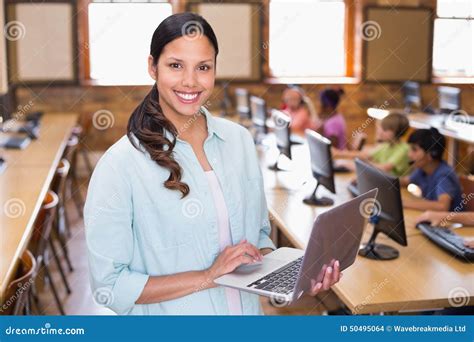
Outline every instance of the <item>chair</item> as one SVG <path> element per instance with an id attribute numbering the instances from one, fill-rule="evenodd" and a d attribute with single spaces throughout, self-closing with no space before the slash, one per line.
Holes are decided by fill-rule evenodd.
<path id="1" fill-rule="evenodd" d="M 37 263 L 32 253 L 28 249 L 22 254 L 17 274 L 17 278 L 10 282 L 7 287 L 5 299 L 2 308 L 6 305 L 6 310 L 1 310 L 1 313 L 5 315 L 19 315 L 21 314 L 30 315 L 31 311 L 30 300 L 29 301 L 31 291 L 37 272 Z"/>
<path id="2" fill-rule="evenodd" d="M 58 195 L 59 200 L 53 225 L 54 229 L 53 232 L 53 237 L 59 241 L 62 251 L 70 271 L 74 271 L 71 263 L 67 246 L 67 237 L 71 235 L 70 230 L 70 220 L 67 212 L 66 199 L 66 183 L 71 169 L 69 161 L 66 159 L 62 159 L 57 167 L 55 176 L 51 184 L 51 190 Z"/>
<path id="3" fill-rule="evenodd" d="M 73 132 L 81 132 L 78 125 L 77 129 L 73 131 L 68 141 L 63 157 L 65 159 L 69 162 L 70 166 L 69 173 L 67 179 L 67 187 L 75 204 L 78 213 L 82 217 L 83 213 L 82 210 L 84 203 L 80 190 L 80 185 L 77 174 L 77 169 L 78 153 L 81 152 L 86 162 L 86 165 L 89 171 L 89 178 L 92 172 L 92 167 L 88 158 L 87 152 L 80 142 L 80 135 L 81 134 L 77 135 Z"/>
<path id="4" fill-rule="evenodd" d="M 470 198 L 474 192 L 474 176 L 470 176 L 462 175 L 460 177 L 460 181 L 463 192 L 463 196 L 466 196 L 466 201 L 464 208 L 465 211 L 474 211 L 474 199 Z"/>
<path id="5" fill-rule="evenodd" d="M 55 301 L 61 314 L 64 315 L 65 313 L 49 269 L 49 265 L 50 249 L 68 294 L 72 293 L 63 271 L 51 236 L 57 208 L 59 203 L 59 198 L 57 194 L 50 190 L 46 195 L 39 213 L 35 221 L 33 236 L 30 242 L 31 250 L 36 260 L 38 266 L 38 270 L 44 270 L 46 279 L 51 289 Z M 39 306 L 39 301 L 35 298 L 37 306 Z M 35 288 L 33 288 L 33 292 L 36 292 Z"/>

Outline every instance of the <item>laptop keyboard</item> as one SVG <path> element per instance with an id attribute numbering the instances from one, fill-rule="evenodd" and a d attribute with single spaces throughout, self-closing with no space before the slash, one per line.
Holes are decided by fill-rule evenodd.
<path id="1" fill-rule="evenodd" d="M 246 286 L 248 287 L 283 294 L 287 294 L 291 293 L 294 289 L 303 258 L 303 256 L 271 273 Z"/>

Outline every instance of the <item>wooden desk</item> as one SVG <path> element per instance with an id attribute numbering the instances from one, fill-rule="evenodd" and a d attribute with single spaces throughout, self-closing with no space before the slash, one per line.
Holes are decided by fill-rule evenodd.
<path id="1" fill-rule="evenodd" d="M 448 114 L 428 114 L 420 112 L 421 113 L 411 113 L 407 115 L 411 127 L 418 129 L 428 128 L 433 127 L 438 129 L 441 134 L 448 138 L 448 163 L 451 165 L 455 165 L 458 158 L 458 141 L 463 141 L 469 144 L 474 144 L 474 126 L 465 124 L 463 129 L 456 129 L 448 128 L 445 124 L 445 120 L 448 116 Z M 370 117 L 377 119 L 382 119 L 391 112 L 388 110 L 374 108 L 370 108 L 366 111 Z"/>
<path id="2" fill-rule="evenodd" d="M 77 121 L 77 114 L 59 114 L 48 114 L 43 117 L 40 138 L 34 141 L 24 150 L 6 150 L 0 149 L 0 154 L 4 156 L 8 164 L 6 169 L 0 176 L 0 228 L 0 304 L 4 299 L 5 291 L 8 284 L 14 277 L 18 260 L 28 244 L 33 228 L 34 222 L 44 197 L 48 190 L 57 166 L 62 155 L 72 128 Z"/>
<path id="3" fill-rule="evenodd" d="M 357 256 L 355 264 L 345 271 L 341 282 L 333 286 L 333 290 L 352 312 L 357 314 L 414 310 L 424 310 L 436 308 L 449 307 L 449 299 L 458 287 L 469 296 L 470 305 L 474 305 L 474 269 L 471 264 L 465 263 L 456 259 L 432 243 L 415 228 L 415 219 L 421 212 L 413 210 L 404 210 L 405 222 L 408 239 L 408 247 L 398 245 L 381 234 L 376 240 L 393 246 L 400 251 L 400 258 L 389 261 L 375 261 Z M 273 222 L 284 235 L 298 248 L 305 248 L 316 216 L 332 207 L 312 207 L 302 203 L 302 199 L 313 191 L 314 187 L 309 162 L 309 151 L 306 145 L 292 147 L 293 157 L 292 162 L 282 162 L 281 167 L 292 167 L 292 171 L 283 171 L 275 172 L 268 169 L 268 165 L 272 164 L 278 154 L 275 150 L 259 147 L 258 152 L 264 179 L 267 202 Z M 354 174 L 337 174 L 335 178 L 337 195 L 332 194 L 325 189 L 321 189 L 320 194 L 334 199 L 335 206 L 352 198 L 346 188 Z M 464 228 L 456 231 L 474 237 L 474 229 Z M 372 229 L 369 225 L 364 234 L 363 241 L 368 241 Z"/>
<path id="4" fill-rule="evenodd" d="M 336 173 L 335 179 L 336 194 L 333 194 L 323 187 L 318 188 L 318 194 L 334 199 L 334 205 L 325 207 L 307 205 L 302 202 L 304 198 L 312 193 L 316 184 L 311 172 L 309 156 L 309 150 L 307 145 L 292 146 L 292 162 L 282 156 L 280 166 L 291 171 L 280 171 L 276 172 L 268 169 L 268 165 L 274 164 L 279 152 L 274 148 L 266 148 L 261 146 L 257 148 L 264 180 L 267 202 L 270 213 L 290 241 L 298 247 L 309 238 L 313 223 L 317 215 L 326 211 L 353 198 L 347 188 L 350 182 L 357 177 L 352 173 Z M 416 227 L 416 218 L 423 212 L 416 210 L 404 209 L 406 236 L 422 234 Z M 291 233 L 284 232 L 287 225 L 299 227 Z M 402 196 L 411 196 L 406 189 L 402 189 Z"/>
<path id="5" fill-rule="evenodd" d="M 18 166 L 23 167 L 28 166 L 32 167 L 37 166 L 46 166 L 57 165 L 61 157 L 67 143 L 67 138 L 72 128 L 76 123 L 78 118 L 77 114 L 71 113 L 52 113 L 44 115 L 41 121 L 40 136 L 38 140 L 33 140 L 28 147 L 23 150 L 6 149 L 0 148 L 0 153 L 7 161 L 9 167 Z"/>
<path id="6" fill-rule="evenodd" d="M 408 237 L 408 247 L 401 247 L 389 239 L 379 236 L 378 241 L 392 246 L 400 250 L 400 257 L 394 260 L 384 261 L 376 261 L 361 257 L 357 257 L 355 264 L 343 272 L 344 276 L 339 283 L 332 287 L 338 296 L 354 314 L 360 314 L 384 312 L 395 312 L 415 310 L 425 310 L 452 306 L 449 301 L 456 295 L 464 294 L 465 305 L 474 305 L 474 272 L 472 264 L 466 263 L 456 259 L 432 243 L 425 237 L 421 235 Z M 464 228 L 464 234 L 474 236 L 473 228 Z M 364 239 L 369 238 L 366 233 Z"/>

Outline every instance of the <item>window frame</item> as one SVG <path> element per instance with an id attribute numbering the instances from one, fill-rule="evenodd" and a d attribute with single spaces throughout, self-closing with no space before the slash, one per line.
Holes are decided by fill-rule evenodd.
<path id="1" fill-rule="evenodd" d="M 356 22 L 361 20 L 363 16 L 357 16 L 358 11 L 362 13 L 362 9 L 360 1 L 354 0 L 344 0 L 345 6 L 345 29 L 344 36 L 345 66 L 345 76 L 330 76 L 294 77 L 279 77 L 272 74 L 269 65 L 269 49 L 264 47 L 264 59 L 262 68 L 264 77 L 264 82 L 270 84 L 358 84 L 361 80 L 361 68 L 357 61 L 361 61 L 361 53 L 362 45 L 357 43 L 356 36 Z M 262 31 L 263 39 L 263 45 L 269 47 L 270 43 L 269 40 L 270 0 L 263 0 L 264 4 L 263 27 Z"/>
<path id="2" fill-rule="evenodd" d="M 79 61 L 79 70 L 78 75 L 80 84 L 86 86 L 131 86 L 127 84 L 123 84 L 104 82 L 91 78 L 91 66 L 90 61 L 91 59 L 89 47 L 89 11 L 88 13 L 89 4 L 94 2 L 91 0 L 77 0 L 77 17 L 78 27 L 77 50 L 80 54 Z M 185 3 L 181 1 L 165 0 L 161 1 L 161 2 L 170 4 L 172 8 L 172 14 L 173 14 L 185 11 Z"/>
<path id="3" fill-rule="evenodd" d="M 8 86 L 15 94 L 15 90 L 20 87 L 41 86 L 75 86 L 80 85 L 80 67 L 81 61 L 76 58 L 73 61 L 73 78 L 70 80 L 53 80 L 49 79 L 33 80 L 15 80 L 12 75 L 13 72 L 17 72 L 18 68 L 16 56 L 16 49 L 13 43 L 6 40 L 7 70 L 7 78 Z M 21 4 L 43 4 L 48 3 L 55 4 L 67 4 L 71 5 L 73 9 L 78 9 L 75 6 L 75 0 L 5 0 L 3 6 L 4 4 L 5 23 L 12 19 L 10 17 L 15 10 L 9 8 L 10 5 Z M 80 28 L 77 17 L 73 15 L 72 28 L 72 38 L 71 36 L 73 54 L 78 56 L 80 52 L 78 42 L 78 36 L 74 33 L 79 32 Z"/>
<path id="4" fill-rule="evenodd" d="M 474 26 L 474 18 L 469 16 L 463 17 L 454 17 L 438 16 L 438 3 L 434 7 L 434 16 L 432 32 L 433 32 L 432 41 L 433 49 L 432 56 L 432 73 L 431 77 L 432 83 L 437 84 L 470 84 L 474 82 L 474 76 L 436 76 L 434 72 L 435 70 L 433 66 L 434 52 L 434 29 L 436 20 L 441 20 L 445 19 L 454 20 L 471 20 Z"/>

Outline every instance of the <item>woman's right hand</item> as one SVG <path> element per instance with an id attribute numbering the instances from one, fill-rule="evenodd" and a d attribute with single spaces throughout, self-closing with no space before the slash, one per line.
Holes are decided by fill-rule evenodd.
<path id="1" fill-rule="evenodd" d="M 243 240 L 236 245 L 232 246 L 227 246 L 218 256 L 211 267 L 207 270 L 208 276 L 212 281 L 217 278 L 225 274 L 233 272 L 238 267 L 244 264 L 249 264 L 263 260 L 263 257 L 258 248 L 251 244 L 245 240 Z"/>

